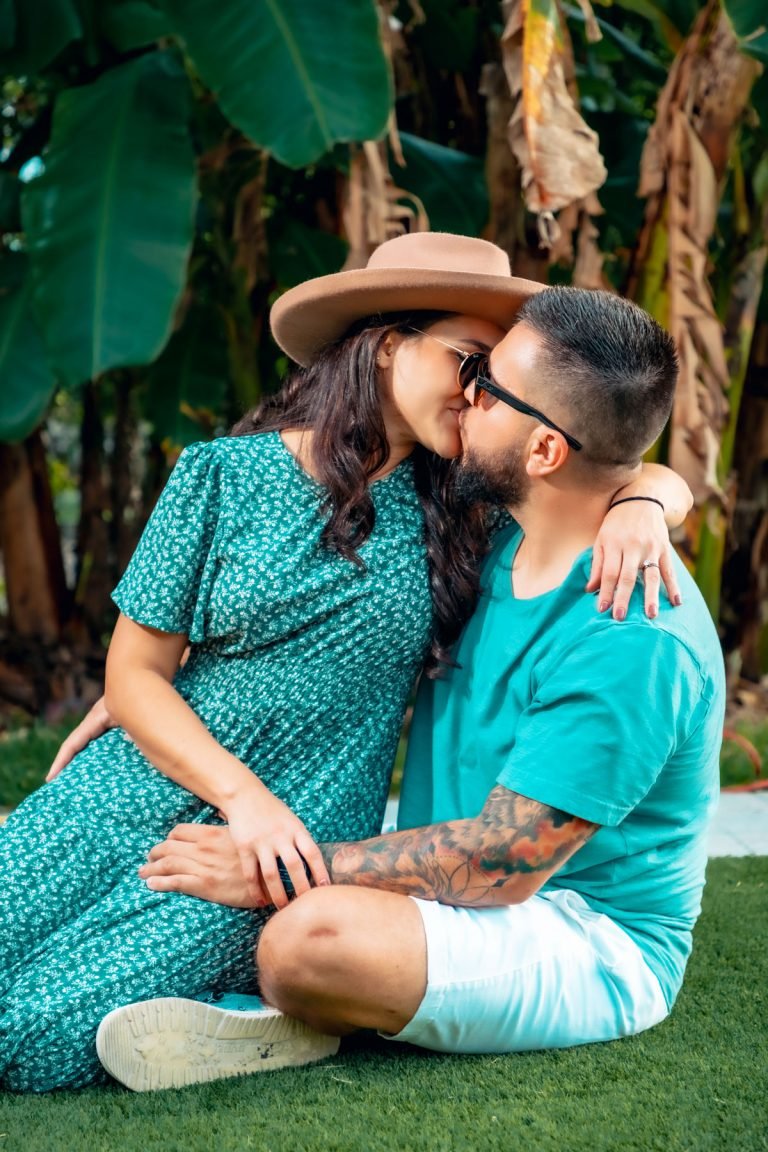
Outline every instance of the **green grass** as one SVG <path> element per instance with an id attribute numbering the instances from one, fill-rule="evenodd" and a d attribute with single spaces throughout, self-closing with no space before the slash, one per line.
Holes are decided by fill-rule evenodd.
<path id="1" fill-rule="evenodd" d="M 46 773 L 61 743 L 80 719 L 77 715 L 52 726 L 37 722 L 29 726 L 12 728 L 8 731 L 0 732 L 0 807 L 13 808 L 28 794 L 42 784 Z"/>
<path id="2" fill-rule="evenodd" d="M 711 861 L 705 904 L 684 989 L 671 1019 L 644 1035 L 610 1044 L 563 1051 L 500 1057 L 448 1057 L 400 1048 L 368 1036 L 346 1043 L 338 1057 L 322 1065 L 170 1092 L 135 1096 L 117 1087 L 33 1098 L 0 1095 L 0 1151 L 5 1152 L 232 1152 L 249 1149 L 267 1152 L 476 1152 L 483 1150 L 547 1152 L 719 1152 L 765 1152 L 768 1148 L 768 1097 L 766 1093 L 768 990 L 768 857 Z"/>

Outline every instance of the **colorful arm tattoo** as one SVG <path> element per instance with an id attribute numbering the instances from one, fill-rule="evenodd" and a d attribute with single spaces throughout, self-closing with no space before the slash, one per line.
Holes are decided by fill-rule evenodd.
<path id="1" fill-rule="evenodd" d="M 449 821 L 381 836 L 364 841 L 320 845 L 333 883 L 371 887 L 459 906 L 494 906 L 521 902 L 534 893 L 596 831 L 599 826 L 520 795 L 498 785 L 491 792 L 481 813 L 477 818 Z"/>

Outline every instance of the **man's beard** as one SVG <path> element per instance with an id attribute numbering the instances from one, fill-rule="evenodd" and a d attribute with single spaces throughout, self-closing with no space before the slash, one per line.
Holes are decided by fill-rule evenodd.
<path id="1" fill-rule="evenodd" d="M 525 468 L 523 452 L 516 446 L 482 458 L 474 450 L 466 449 L 457 463 L 454 474 L 454 489 L 458 501 L 467 507 L 484 504 L 512 507 L 518 507 L 525 501 L 530 485 L 530 480 Z"/>

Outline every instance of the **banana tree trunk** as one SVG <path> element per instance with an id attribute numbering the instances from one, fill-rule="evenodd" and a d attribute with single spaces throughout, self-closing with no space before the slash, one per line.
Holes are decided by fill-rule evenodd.
<path id="1" fill-rule="evenodd" d="M 10 632 L 18 637 L 50 643 L 58 642 L 67 613 L 68 598 L 58 528 L 56 523 L 43 443 L 39 430 L 21 444 L 0 444 L 0 546 L 5 576 Z"/>
<path id="2" fill-rule="evenodd" d="M 92 642 L 97 642 L 107 627 L 110 609 L 110 592 L 114 583 L 110 557 L 109 523 L 112 515 L 105 474 L 104 431 L 100 408 L 100 384 L 91 382 L 83 390 L 83 416 L 81 428 L 81 470 L 80 481 L 81 503 L 77 543 L 78 568 L 75 598 L 78 613 Z"/>

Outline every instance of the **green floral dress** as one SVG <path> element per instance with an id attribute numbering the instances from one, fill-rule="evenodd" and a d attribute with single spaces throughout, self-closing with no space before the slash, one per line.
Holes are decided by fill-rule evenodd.
<path id="1" fill-rule="evenodd" d="M 317 841 L 368 837 L 380 829 L 394 754 L 408 692 L 428 648 L 431 614 L 422 512 L 409 460 L 372 486 L 376 527 L 360 551 L 364 569 L 325 550 L 320 544 L 325 490 L 301 469 L 276 432 L 195 445 L 183 452 L 114 597 L 123 614 L 140 623 L 191 638 L 191 653 L 174 684 L 219 742 L 242 760 L 301 817 Z M 253 949 L 265 914 L 222 907 L 178 894 L 152 893 L 136 874 L 148 851 L 179 822 L 217 822 L 215 811 L 153 768 L 122 729 L 114 729 L 87 747 L 57 779 L 25 800 L 0 831 L 0 1085 L 13 1090 L 36 1091 L 84 1085 L 101 1079 L 93 1038 L 101 1016 L 122 1003 L 165 995 L 195 995 L 208 988 L 254 991 Z"/>

